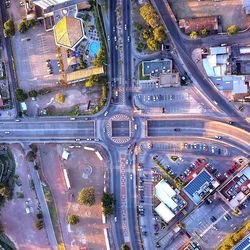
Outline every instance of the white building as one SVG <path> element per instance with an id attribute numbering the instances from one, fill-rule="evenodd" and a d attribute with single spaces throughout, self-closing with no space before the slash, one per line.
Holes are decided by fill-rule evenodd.
<path id="1" fill-rule="evenodd" d="M 69 1 L 70 0 L 33 0 L 33 3 L 39 6 L 44 9 L 48 8 L 48 7 L 62 3 Z"/>

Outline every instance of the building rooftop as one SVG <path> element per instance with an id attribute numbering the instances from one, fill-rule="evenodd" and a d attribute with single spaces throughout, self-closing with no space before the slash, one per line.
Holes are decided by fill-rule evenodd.
<path id="1" fill-rule="evenodd" d="M 250 14 L 250 0 L 243 0 L 243 7 L 245 10 L 246 14 Z"/>
<path id="2" fill-rule="evenodd" d="M 58 46 L 61 46 L 72 49 L 85 37 L 82 22 L 80 19 L 72 17 L 73 16 L 64 16 L 54 27 L 54 31 L 55 41 Z"/>
<path id="3" fill-rule="evenodd" d="M 198 175 L 194 177 L 194 179 L 189 182 L 185 187 L 183 190 L 185 191 L 185 192 L 194 203 L 196 204 L 200 203 L 202 199 L 217 187 L 219 186 L 219 183 L 205 170 L 204 170 L 198 174 Z"/>
<path id="4" fill-rule="evenodd" d="M 155 210 L 160 217 L 167 223 L 173 219 L 175 215 L 162 201 L 155 209 Z"/>
<path id="5" fill-rule="evenodd" d="M 209 31 L 217 31 L 218 29 L 218 17 L 216 16 L 210 16 L 208 17 L 200 17 L 192 18 L 180 19 L 179 22 L 179 27 L 183 29 L 184 29 L 185 33 L 189 34 L 190 33 L 193 31 L 199 32 L 201 30 L 205 28 L 206 29 Z"/>
<path id="6" fill-rule="evenodd" d="M 158 76 L 162 74 L 163 73 L 171 73 L 172 71 L 172 61 L 167 59 L 163 60 L 159 60 L 149 61 L 145 61 L 142 63 L 143 71 L 143 75 L 146 76 Z"/>
<path id="7" fill-rule="evenodd" d="M 68 83 L 76 82 L 90 77 L 92 75 L 97 75 L 102 74 L 104 73 L 104 69 L 101 65 L 101 67 L 92 67 L 75 71 L 67 74 L 66 79 Z"/>
<path id="8" fill-rule="evenodd" d="M 250 234 L 249 234 L 239 242 L 236 246 L 231 249 L 233 250 L 250 250 Z"/>

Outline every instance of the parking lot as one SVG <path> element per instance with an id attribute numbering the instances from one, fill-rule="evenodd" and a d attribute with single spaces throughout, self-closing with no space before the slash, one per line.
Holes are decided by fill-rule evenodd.
<path id="1" fill-rule="evenodd" d="M 163 113 L 199 113 L 208 112 L 209 108 L 205 104 L 200 102 L 195 96 L 194 92 L 188 87 L 164 88 L 158 88 L 154 89 L 154 96 L 152 93 L 153 85 L 149 84 L 143 83 L 144 87 L 143 87 L 141 92 L 135 96 L 135 102 L 138 107 L 144 110 L 150 110 L 150 108 L 154 108 L 159 107 L 164 109 Z"/>
<path id="2" fill-rule="evenodd" d="M 183 222 L 185 225 L 187 232 L 197 240 L 204 249 L 215 249 L 226 236 L 228 234 L 240 228 L 240 227 L 250 216 L 250 210 L 249 206 L 243 210 L 241 215 L 236 217 L 232 214 L 232 210 L 222 201 L 215 196 L 211 198 L 213 201 L 211 204 L 205 203 L 188 216 Z"/>
<path id="3" fill-rule="evenodd" d="M 13 52 L 15 60 L 16 69 L 18 78 L 19 86 L 26 91 L 34 89 L 41 89 L 47 87 L 51 87 L 56 86 L 56 82 L 59 81 L 60 76 L 59 73 L 49 74 L 48 69 L 46 64 L 46 60 L 50 59 L 54 63 L 56 63 L 56 55 L 57 51 L 54 39 L 53 31 L 47 32 L 44 30 L 44 26 L 41 24 L 37 24 L 34 28 L 28 31 L 24 34 L 17 32 L 13 39 Z"/>

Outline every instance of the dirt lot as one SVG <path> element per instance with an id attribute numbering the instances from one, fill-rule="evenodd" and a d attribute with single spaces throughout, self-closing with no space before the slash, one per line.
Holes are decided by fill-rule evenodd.
<path id="1" fill-rule="evenodd" d="M 12 239 L 19 250 L 41 250 L 50 249 L 46 233 L 44 229 L 37 231 L 34 226 L 34 222 L 36 218 L 37 208 L 37 201 L 35 196 L 35 192 L 31 190 L 28 177 L 29 175 L 27 163 L 24 157 L 22 149 L 20 145 L 11 145 L 10 147 L 12 150 L 16 163 L 16 174 L 19 175 L 22 184 L 20 187 L 16 185 L 15 188 L 14 197 L 12 201 L 6 203 L 3 209 L 1 209 L 1 219 L 3 222 L 6 234 Z M 25 202 L 30 198 L 29 205 L 34 209 L 30 214 L 26 214 L 25 209 L 26 205 Z M 24 198 L 17 198 L 16 192 L 21 192 L 24 194 Z"/>
<path id="2" fill-rule="evenodd" d="M 241 29 L 243 29 L 250 26 L 250 16 L 246 15 L 242 7 L 242 0 L 222 0 L 218 2 L 215 2 L 211 0 L 200 1 L 194 0 L 168 0 L 173 11 L 178 19 L 182 18 L 193 17 L 209 16 L 214 15 L 221 15 L 221 22 L 224 31 L 229 25 L 233 24 L 237 25 Z"/>
<path id="3" fill-rule="evenodd" d="M 94 152 L 84 150 L 83 147 L 79 148 L 69 148 L 68 145 L 42 145 L 39 147 L 41 156 L 41 160 L 43 172 L 53 194 L 56 204 L 64 242 L 67 249 L 79 249 L 79 246 L 86 246 L 90 249 L 95 249 L 97 250 L 106 249 L 103 231 L 103 226 L 101 216 L 101 198 L 103 190 L 103 183 L 104 169 L 107 167 L 106 164 L 98 159 Z M 95 188 L 96 202 L 91 208 L 78 205 L 76 201 L 78 193 L 83 187 L 87 187 L 92 186 Z M 80 223 L 76 225 L 72 226 L 67 225 L 66 220 L 67 216 L 70 212 L 76 214 L 80 217 Z M 63 167 L 68 170 L 69 178 L 72 187 L 68 192 L 63 174 Z M 84 169 L 89 166 L 92 166 L 92 173 L 89 177 L 83 176 Z M 70 154 L 68 160 L 62 160 L 61 158 L 64 147 Z"/>

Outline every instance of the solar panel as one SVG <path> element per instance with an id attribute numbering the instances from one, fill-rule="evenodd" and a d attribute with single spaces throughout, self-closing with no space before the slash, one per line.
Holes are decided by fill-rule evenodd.
<path id="1" fill-rule="evenodd" d="M 237 250 L 250 250 L 250 236 L 249 236 L 243 240 L 239 245 L 232 249 Z"/>
<path id="2" fill-rule="evenodd" d="M 203 186 L 206 182 L 210 182 L 211 180 L 211 176 L 205 171 L 202 172 L 192 181 L 183 189 L 191 196 L 194 196 L 192 195 L 202 187 L 200 186 Z"/>

